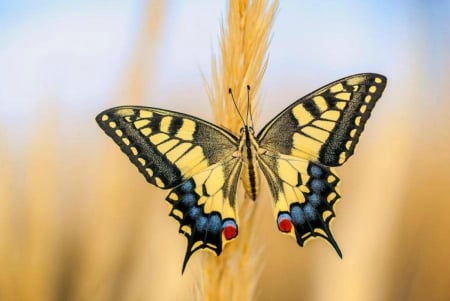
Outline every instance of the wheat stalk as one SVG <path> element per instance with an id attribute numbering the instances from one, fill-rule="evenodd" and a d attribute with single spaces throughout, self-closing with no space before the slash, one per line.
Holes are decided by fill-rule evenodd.
<path id="1" fill-rule="evenodd" d="M 239 111 L 245 114 L 247 110 L 247 85 L 251 86 L 250 95 L 251 109 L 255 109 L 260 85 L 268 62 L 267 51 L 270 40 L 270 30 L 272 26 L 278 2 L 277 0 L 272 1 L 262 0 L 257 1 L 241 0 L 230 0 L 226 25 L 223 21 L 221 26 L 220 55 L 212 58 L 212 83 L 210 84 L 205 80 L 207 91 L 214 113 L 216 122 L 236 132 L 242 127 L 242 123 L 228 93 L 230 87 L 235 97 Z M 240 234 L 238 238 L 227 246 L 219 257 L 207 254 L 204 261 L 201 293 L 204 300 L 250 300 L 254 299 L 256 283 L 259 277 L 260 267 L 258 260 L 261 249 L 251 230 L 255 225 L 257 205 L 246 198 L 239 204 L 240 220 Z"/>

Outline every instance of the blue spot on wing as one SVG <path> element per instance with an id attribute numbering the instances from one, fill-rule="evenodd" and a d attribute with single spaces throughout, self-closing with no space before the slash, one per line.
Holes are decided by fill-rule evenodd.
<path id="1" fill-rule="evenodd" d="M 321 200 L 319 195 L 315 193 L 312 194 L 307 196 L 307 199 L 312 206 L 316 207 L 320 204 Z"/>
<path id="2" fill-rule="evenodd" d="M 306 204 L 303 209 L 303 210 L 305 214 L 307 219 L 310 220 L 314 220 L 316 217 L 317 212 L 314 207 L 310 204 Z"/>
<path id="3" fill-rule="evenodd" d="M 181 196 L 181 202 L 187 207 L 191 207 L 196 204 L 196 199 L 194 195 L 190 193 L 186 194 Z"/>
<path id="4" fill-rule="evenodd" d="M 279 214 L 277 222 L 278 222 L 279 225 L 280 221 L 284 219 L 291 220 L 291 216 L 287 213 L 282 213 L 280 214 Z"/>
<path id="5" fill-rule="evenodd" d="M 221 218 L 216 214 L 214 214 L 209 217 L 208 226 L 208 231 L 214 234 L 220 233 L 222 226 Z"/>
<path id="6" fill-rule="evenodd" d="M 208 220 L 205 216 L 200 216 L 196 221 L 195 227 L 197 231 L 202 232 L 206 231 Z"/>
<path id="7" fill-rule="evenodd" d="M 229 225 L 233 226 L 236 230 L 237 229 L 237 225 L 235 221 L 230 219 L 228 219 L 224 221 L 222 227 L 223 228 L 224 228 Z"/>
<path id="8" fill-rule="evenodd" d="M 319 178 L 323 175 L 323 171 L 319 166 L 311 164 L 310 167 L 310 168 L 309 172 L 312 177 Z"/>
<path id="9" fill-rule="evenodd" d="M 180 187 L 183 192 L 186 193 L 192 192 L 193 188 L 194 190 L 194 186 L 192 182 L 192 181 L 189 180 L 189 181 L 184 182 Z"/>
<path id="10" fill-rule="evenodd" d="M 315 179 L 313 179 L 310 183 L 309 185 L 311 189 L 315 192 L 319 193 L 323 191 L 325 188 L 325 183 L 323 181 Z"/>
<path id="11" fill-rule="evenodd" d="M 295 205 L 297 206 L 292 206 L 291 212 L 292 222 L 295 224 L 300 224 L 300 225 L 305 223 L 305 218 L 303 210 L 299 207 L 301 206 Z"/>
<path id="12" fill-rule="evenodd" d="M 188 215 L 190 218 L 194 220 L 198 218 L 199 217 L 201 213 L 201 209 L 198 207 L 191 207 L 188 211 Z"/>

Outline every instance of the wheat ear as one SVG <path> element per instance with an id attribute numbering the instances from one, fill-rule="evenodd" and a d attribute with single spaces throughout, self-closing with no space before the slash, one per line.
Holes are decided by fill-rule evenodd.
<path id="1" fill-rule="evenodd" d="M 258 92 L 268 61 L 267 52 L 270 41 L 270 32 L 279 1 L 261 0 L 257 1 L 239 0 L 230 0 L 226 22 L 222 22 L 220 45 L 220 54 L 212 58 L 212 80 L 210 84 L 206 81 L 207 91 L 217 123 L 226 127 L 236 133 L 242 126 L 242 122 L 232 102 L 228 90 L 232 89 L 239 111 L 244 115 L 247 111 L 247 85 L 251 86 L 250 95 L 250 106 L 253 111 L 256 107 Z M 258 260 L 261 248 L 251 230 L 254 226 L 256 218 L 257 204 L 239 194 L 238 213 L 240 217 L 240 231 L 237 239 L 225 247 L 221 255 L 217 257 L 208 253 L 204 259 L 202 283 L 199 287 L 204 300 L 250 300 L 254 299 L 256 285 L 259 277 L 259 269 Z"/>

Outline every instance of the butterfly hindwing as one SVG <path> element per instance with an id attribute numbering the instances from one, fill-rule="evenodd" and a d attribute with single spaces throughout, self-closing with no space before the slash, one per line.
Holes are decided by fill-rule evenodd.
<path id="1" fill-rule="evenodd" d="M 318 162 L 328 166 L 338 166 L 343 164 L 352 154 L 367 120 L 376 102 L 381 96 L 386 84 L 386 78 L 378 74 L 365 73 L 347 77 L 327 85 L 298 100 L 279 114 L 263 128 L 257 137 L 261 148 L 267 149 L 276 153 L 280 153 Z"/>
<path id="2" fill-rule="evenodd" d="M 321 237 L 330 243 L 341 257 L 341 252 L 337 244 L 332 235 L 330 224 L 331 220 L 335 217 L 334 206 L 340 196 L 337 191 L 337 186 L 339 182 L 339 178 L 334 173 L 332 169 L 324 165 L 291 156 L 266 152 L 260 156 L 260 166 L 268 182 L 275 201 L 274 209 L 275 211 L 275 217 L 279 230 L 294 237 L 299 245 L 303 246 L 305 241 L 313 237 Z"/>
<path id="3" fill-rule="evenodd" d="M 172 190 L 169 194 L 166 199 L 172 206 L 170 215 L 174 217 L 180 224 L 179 232 L 185 235 L 188 243 L 187 250 L 183 266 L 183 272 L 191 255 L 196 251 L 200 249 L 208 249 L 219 255 L 225 243 L 236 237 L 238 233 L 238 219 L 236 214 L 235 205 L 236 189 L 242 165 L 241 161 L 237 158 L 233 158 L 226 162 L 215 164 L 197 174 Z"/>

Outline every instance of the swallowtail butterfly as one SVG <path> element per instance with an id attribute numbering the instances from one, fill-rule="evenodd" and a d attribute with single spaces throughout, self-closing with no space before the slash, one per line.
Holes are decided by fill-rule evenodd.
<path id="1" fill-rule="evenodd" d="M 238 136 L 226 129 L 190 115 L 162 109 L 138 106 L 124 106 L 108 109 L 99 114 L 96 119 L 99 125 L 120 147 L 149 183 L 169 191 L 166 199 L 171 205 L 170 215 L 180 223 L 179 232 L 187 237 L 187 250 L 183 266 L 183 272 L 191 255 L 199 249 L 208 249 L 219 255 L 225 244 L 237 237 L 239 230 L 239 219 L 236 213 L 236 195 L 239 179 L 243 182 L 246 195 L 254 201 L 259 193 L 259 169 L 265 177 L 274 200 L 275 220 L 280 231 L 293 237 L 301 247 L 310 238 L 319 237 L 328 241 L 341 257 L 341 252 L 331 232 L 330 221 L 335 217 L 334 206 L 339 197 L 336 186 L 340 181 L 332 167 L 341 166 L 353 153 L 360 136 L 376 102 L 381 96 L 387 81 L 383 75 L 366 73 L 350 76 L 331 83 L 296 101 L 276 116 L 256 134 L 251 126 L 244 124 Z"/>

